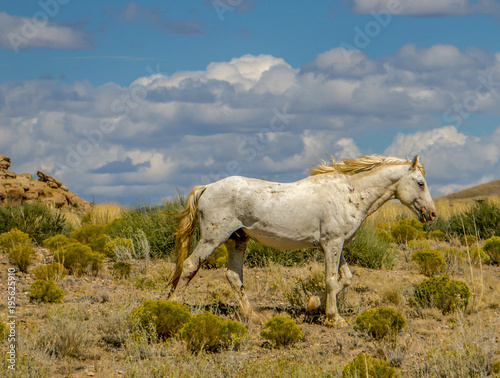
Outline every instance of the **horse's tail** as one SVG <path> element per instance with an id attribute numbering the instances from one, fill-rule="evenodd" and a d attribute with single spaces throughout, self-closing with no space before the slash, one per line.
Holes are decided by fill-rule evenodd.
<path id="1" fill-rule="evenodd" d="M 191 239 L 195 229 L 197 217 L 199 199 L 205 190 L 207 186 L 195 186 L 187 198 L 184 210 L 177 214 L 168 214 L 179 218 L 179 222 L 176 228 L 175 237 L 176 269 L 170 283 L 173 287 L 172 290 L 176 288 L 181 275 L 184 261 L 188 258 L 191 243 Z"/>

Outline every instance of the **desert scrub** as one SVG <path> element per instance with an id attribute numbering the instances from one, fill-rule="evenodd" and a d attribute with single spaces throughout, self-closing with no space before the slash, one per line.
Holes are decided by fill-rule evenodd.
<path id="1" fill-rule="evenodd" d="M 487 239 L 495 235 L 500 235 L 500 206 L 491 201 L 476 201 L 473 206 L 458 214 L 452 215 L 449 219 L 450 228 L 452 233 L 456 235 L 463 235 L 465 230 L 465 234 L 470 235 L 477 235 L 482 239 Z"/>
<path id="2" fill-rule="evenodd" d="M 244 265 L 251 268 L 256 267 L 267 267 L 271 263 L 284 266 L 300 266 L 312 261 L 317 261 L 323 258 L 317 249 L 313 248 L 298 250 L 281 250 L 265 246 L 253 240 L 250 240 L 245 253 Z"/>
<path id="3" fill-rule="evenodd" d="M 128 279 L 130 275 L 132 267 L 130 263 L 120 261 L 113 263 L 112 271 L 114 276 L 120 279 L 126 278 Z"/>
<path id="4" fill-rule="evenodd" d="M 148 300 L 133 309 L 129 317 L 132 324 L 138 324 L 142 329 L 147 330 L 153 327 L 158 340 L 164 340 L 176 335 L 183 326 L 191 320 L 191 314 L 186 306 L 174 301 L 158 300 Z"/>
<path id="5" fill-rule="evenodd" d="M 391 227 L 391 234 L 394 240 L 398 244 L 406 244 L 413 240 L 420 238 L 424 238 L 425 234 L 423 230 L 423 225 L 419 221 L 414 218 L 409 219 L 400 219 L 396 224 Z"/>
<path id="6" fill-rule="evenodd" d="M 435 307 L 441 310 L 445 314 L 455 311 L 457 309 L 466 309 L 471 293 L 469 287 L 463 282 L 451 279 L 446 275 L 436 278 L 432 278 L 426 279 L 416 286 L 413 295 L 410 299 L 410 305 L 419 305 L 423 307 Z"/>
<path id="7" fill-rule="evenodd" d="M 355 329 L 362 332 L 366 332 L 371 337 L 376 340 L 380 340 L 387 336 L 396 336 L 406 325 L 406 320 L 399 312 L 391 308 L 385 307 L 380 307 L 376 309 L 366 309 L 356 317 L 355 323 L 356 323 Z"/>
<path id="8" fill-rule="evenodd" d="M 8 330 L 6 324 L 1 321 L 0 322 L 0 341 L 1 341 L 7 336 L 8 332 Z"/>
<path id="9" fill-rule="evenodd" d="M 444 232 L 441 230 L 437 229 L 437 230 L 428 231 L 427 236 L 429 239 L 438 240 L 445 240 L 446 236 L 445 232 Z"/>
<path id="10" fill-rule="evenodd" d="M 489 255 L 484 252 L 482 248 L 475 246 L 473 246 L 468 248 L 468 252 L 470 257 L 473 264 L 477 264 L 481 263 L 483 264 L 487 263 L 491 260 L 490 259 Z M 467 254 L 467 250 L 466 249 L 465 254 Z"/>
<path id="11" fill-rule="evenodd" d="M 221 317 L 208 312 L 204 312 L 196 315 L 180 330 L 179 335 L 180 339 L 184 340 L 187 344 L 188 349 L 194 353 L 200 352 L 203 350 L 207 352 L 218 352 L 229 349 L 238 349 L 246 333 L 246 329 L 244 325 L 238 322 L 229 319 L 225 319 Z"/>
<path id="12" fill-rule="evenodd" d="M 397 253 L 388 242 L 381 237 L 377 233 L 372 227 L 367 224 L 363 224 L 357 232 L 354 241 L 343 249 L 347 262 L 367 268 L 378 269 L 384 268 L 391 269 L 395 266 L 396 262 Z"/>
<path id="13" fill-rule="evenodd" d="M 44 204 L 39 202 L 33 203 L 24 203 L 20 205 L 14 205 L 0 206 L 0 233 L 16 228 L 26 233 L 39 244 L 45 239 L 53 235 L 69 232 L 71 227 L 66 222 L 65 217 L 55 210 Z"/>
<path id="14" fill-rule="evenodd" d="M 108 241 L 108 237 L 105 233 L 106 227 L 101 225 L 87 224 L 71 232 L 70 237 L 85 245 L 87 245 L 93 250 L 101 253 L 105 253 L 105 246 Z"/>
<path id="15" fill-rule="evenodd" d="M 6 251 L 7 251 L 10 262 L 17 267 L 22 272 L 27 273 L 29 267 L 32 263 L 35 257 L 35 252 L 32 244 L 29 235 L 15 228 L 0 235 L 0 247 Z"/>
<path id="16" fill-rule="evenodd" d="M 68 269 L 69 273 L 79 276 L 84 275 L 90 267 L 90 268 L 94 275 L 96 276 L 102 264 L 102 254 L 95 252 L 88 246 L 77 242 L 67 244 L 58 249 L 54 253 L 54 260 L 63 264 L 66 269 Z"/>
<path id="17" fill-rule="evenodd" d="M 64 246 L 71 243 L 75 243 L 78 242 L 77 240 L 72 238 L 68 238 L 67 236 L 61 234 L 57 234 L 50 237 L 44 240 L 42 244 L 44 247 L 49 249 L 54 252 L 55 251 Z"/>
<path id="18" fill-rule="evenodd" d="M 91 211 L 82 217 L 82 224 L 106 225 L 113 221 L 113 220 L 118 219 L 121 215 L 122 210 L 122 206 L 116 203 L 101 203 L 93 206 Z"/>
<path id="19" fill-rule="evenodd" d="M 387 361 L 373 358 L 364 353 L 360 353 L 350 362 L 344 367 L 342 374 L 342 378 L 359 378 L 363 377 L 376 378 L 395 378 L 399 376 L 395 368 L 391 367 Z"/>
<path id="20" fill-rule="evenodd" d="M 37 279 L 30 287 L 29 291 L 30 295 L 30 301 L 33 302 L 56 303 L 61 303 L 64 296 L 64 291 L 57 286 L 53 281 L 49 281 L 40 279 Z"/>
<path id="21" fill-rule="evenodd" d="M 203 267 L 209 269 L 214 269 L 218 268 L 225 267 L 227 266 L 228 258 L 228 253 L 226 248 L 223 243 L 222 245 L 215 249 L 202 266 Z"/>
<path id="22" fill-rule="evenodd" d="M 490 258 L 491 259 L 491 263 L 498 264 L 500 263 L 500 237 L 498 236 L 493 236 L 485 241 L 483 248 L 484 252 L 486 252 Z"/>
<path id="23" fill-rule="evenodd" d="M 37 279 L 49 281 L 54 281 L 58 282 L 65 276 L 68 274 L 68 270 L 61 264 L 56 262 L 52 262 L 52 263 L 41 265 L 31 270 L 31 272 L 35 277 Z"/>
<path id="24" fill-rule="evenodd" d="M 271 342 L 276 347 L 283 347 L 292 346 L 305 336 L 304 335 L 298 325 L 293 320 L 283 316 L 275 316 L 264 324 L 260 331 L 260 335 Z"/>
<path id="25" fill-rule="evenodd" d="M 416 263 L 421 273 L 429 277 L 431 277 L 443 271 L 446 263 L 439 251 L 431 249 L 422 249 L 412 253 L 411 260 Z"/>
<path id="26" fill-rule="evenodd" d="M 307 308 L 308 302 L 311 296 L 318 295 L 326 290 L 325 279 L 324 272 L 320 269 L 314 269 L 305 277 L 294 277 L 294 285 L 290 290 L 285 292 L 285 296 L 290 304 L 290 309 L 293 316 L 305 313 Z"/>
<path id="27" fill-rule="evenodd" d="M 114 239 L 107 241 L 104 247 L 104 252 L 107 257 L 114 258 L 119 259 L 117 260 L 130 259 L 134 254 L 134 246 L 132 240 L 128 238 L 114 238 Z"/>

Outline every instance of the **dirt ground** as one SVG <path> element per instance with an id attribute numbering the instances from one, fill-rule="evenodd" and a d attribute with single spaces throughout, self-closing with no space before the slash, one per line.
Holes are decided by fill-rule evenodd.
<path id="1" fill-rule="evenodd" d="M 474 292 L 467 312 L 444 315 L 438 310 L 409 307 L 408 302 L 414 286 L 425 278 L 411 263 L 405 261 L 405 252 L 401 250 L 398 266 L 392 270 L 373 270 L 353 266 L 353 283 L 339 299 L 341 311 L 349 326 L 341 328 L 330 328 L 322 324 L 321 317 L 309 323 L 304 314 L 292 314 L 286 294 L 292 290 L 298 277 L 304 278 L 323 268 L 318 262 L 300 267 L 271 266 L 264 268 L 245 269 L 245 286 L 250 299 L 264 321 L 278 314 L 293 317 L 304 333 L 305 337 L 292 348 L 274 349 L 259 335 L 260 325 L 245 323 L 238 309 L 223 269 L 201 269 L 186 291 L 186 301 L 193 313 L 207 310 L 244 323 L 249 330 L 241 349 L 211 354 L 201 353 L 193 356 L 182 342 L 174 339 L 161 343 L 150 343 L 128 329 L 127 317 L 133 308 L 146 300 L 165 299 L 167 291 L 166 285 L 174 264 L 165 261 L 135 262 L 129 279 L 116 279 L 111 274 L 112 261 L 106 262 L 97 276 L 65 277 L 58 284 L 66 293 L 62 304 L 30 303 L 28 290 L 34 279 L 30 274 L 16 273 L 15 339 L 17 343 L 15 372 L 10 371 L 7 352 L 1 362 L 0 375 L 18 377 L 198 377 L 333 377 L 340 376 L 344 365 L 360 352 L 390 361 L 403 377 L 429 377 L 435 375 L 437 365 L 451 376 L 469 376 L 471 364 L 489 364 L 500 359 L 499 341 L 500 331 L 500 268 L 493 266 L 476 267 L 471 270 L 466 266 L 456 271 L 454 278 L 468 282 Z M 362 310 L 379 306 L 391 307 L 401 312 L 408 322 L 395 341 L 373 341 L 353 329 L 354 319 Z M 7 324 L 9 309 L 6 296 L 9 264 L 6 254 L 0 254 L 0 281 L 3 287 L 0 308 L 0 319 Z M 48 261 L 49 251 L 37 248 L 37 265 Z M 10 343 L 5 339 L 1 345 L 6 353 Z M 480 371 L 477 376 L 488 376 Z"/>

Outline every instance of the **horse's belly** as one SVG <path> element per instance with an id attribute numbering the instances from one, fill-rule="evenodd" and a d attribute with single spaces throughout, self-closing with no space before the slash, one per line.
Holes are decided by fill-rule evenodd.
<path id="1" fill-rule="evenodd" d="M 264 231 L 255 229 L 251 229 L 243 228 L 244 232 L 253 239 L 266 246 L 278 249 L 294 249 L 309 248 L 317 246 L 318 244 L 313 237 L 309 236 L 302 236 L 298 234 L 290 235 L 286 233 L 271 233 Z"/>

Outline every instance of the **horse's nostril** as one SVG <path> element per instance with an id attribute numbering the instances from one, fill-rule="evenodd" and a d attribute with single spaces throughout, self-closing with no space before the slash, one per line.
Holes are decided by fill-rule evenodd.
<path id="1" fill-rule="evenodd" d="M 436 212 L 432 211 L 430 215 L 431 215 L 431 219 L 435 219 L 437 216 Z"/>

